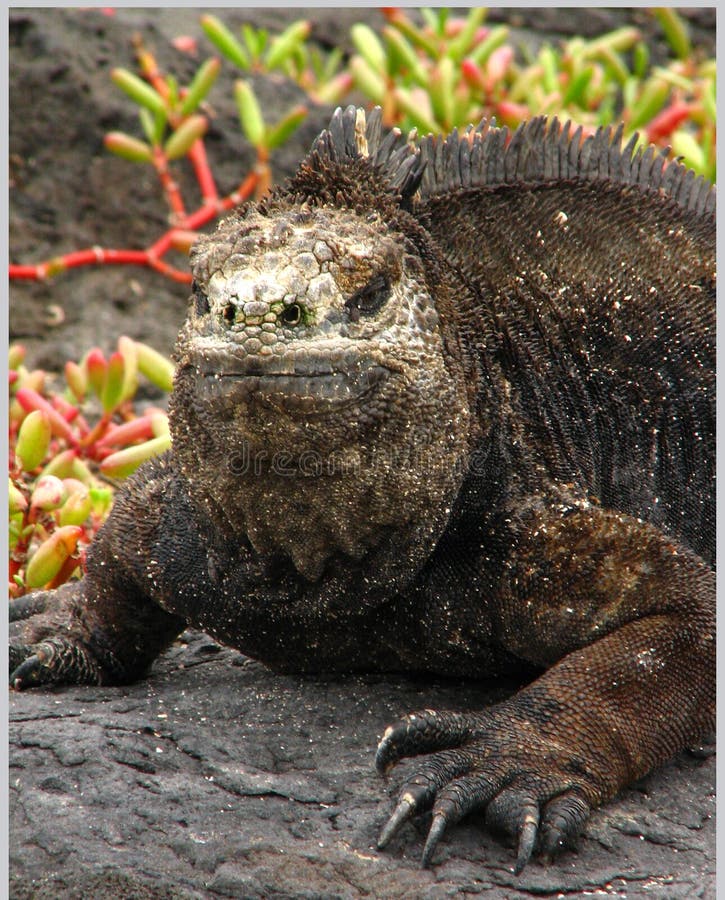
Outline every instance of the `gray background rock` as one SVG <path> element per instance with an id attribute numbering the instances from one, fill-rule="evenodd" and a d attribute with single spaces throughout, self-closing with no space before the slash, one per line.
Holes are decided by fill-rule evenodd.
<path id="1" fill-rule="evenodd" d="M 510 873 L 514 855 L 472 816 L 443 839 L 430 872 L 418 868 L 425 823 L 409 826 L 384 854 L 373 849 L 376 835 L 392 807 L 395 788 L 413 763 L 401 764 L 387 785 L 373 770 L 374 748 L 387 723 L 403 712 L 426 706 L 473 708 L 503 697 L 500 687 L 384 677 L 320 682 L 281 677 L 191 631 L 156 664 L 149 680 L 124 688 L 72 688 L 10 695 L 11 897 L 95 898 L 298 897 L 439 897 L 479 893 L 508 898 L 538 896 L 715 897 L 714 760 L 683 754 L 593 815 L 578 848 L 547 869 L 535 862 L 517 879 Z M 165 213 L 153 175 L 105 153 L 101 141 L 106 130 L 136 128 L 132 106 L 109 81 L 112 66 L 132 66 L 131 35 L 138 30 L 165 66 L 186 77 L 195 64 L 168 44 L 179 33 L 201 36 L 197 10 L 120 9 L 109 19 L 96 10 L 13 9 L 10 16 L 11 261 L 32 262 L 92 244 L 142 247 L 165 230 Z M 144 269 L 110 267 L 75 271 L 46 284 L 12 284 L 10 335 L 28 345 L 31 364 L 55 370 L 96 343 L 108 351 L 122 332 L 169 352 L 186 306 L 186 289 Z M 651 31 L 654 53 L 662 52 L 643 10 L 492 10 L 491 20 L 509 19 L 518 38 L 535 46 L 545 36 L 599 33 L 632 18 Z M 222 192 L 236 187 L 253 159 L 238 129 L 230 88 L 234 75 L 227 66 L 210 99 L 217 114 L 206 144 Z M 315 38 L 323 45 L 349 47 L 348 28 L 359 17 L 380 24 L 376 10 L 314 10 Z M 272 165 L 277 179 L 291 173 L 331 111 L 319 106 Z M 271 119 L 302 98 L 295 85 L 261 76 L 254 81 Z M 304 9 L 219 11 L 231 25 L 246 19 L 270 28 L 304 15 Z M 689 11 L 699 43 L 712 53 L 714 10 Z M 52 326 L 53 307 L 61 308 L 63 322 Z M 201 58 L 211 52 L 201 37 Z"/>

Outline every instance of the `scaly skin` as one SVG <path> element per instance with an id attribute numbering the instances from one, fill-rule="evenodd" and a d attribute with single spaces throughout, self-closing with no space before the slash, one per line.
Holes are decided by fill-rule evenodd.
<path id="1" fill-rule="evenodd" d="M 93 548 L 83 581 L 17 601 L 12 614 L 21 632 L 11 650 L 11 681 L 17 689 L 44 683 L 123 683 L 137 678 L 188 623 L 283 672 L 406 671 L 481 676 L 518 672 L 539 675 L 510 699 L 478 713 L 425 710 L 405 716 L 386 731 L 376 757 L 381 772 L 403 757 L 426 753 L 379 838 L 383 848 L 415 812 L 434 811 L 422 862 L 429 863 L 444 830 L 474 808 L 518 840 L 517 872 L 537 849 L 547 859 L 576 837 L 591 810 L 714 726 L 714 216 L 710 193 L 655 160 L 610 147 L 606 133 L 581 151 L 536 121 L 504 150 L 499 132 L 449 139 L 442 154 L 433 143 L 396 148 L 352 110 L 335 118 L 289 185 L 199 240 L 192 254 L 193 297 L 177 346 L 177 371 L 170 412 L 174 449 L 130 478 Z"/>

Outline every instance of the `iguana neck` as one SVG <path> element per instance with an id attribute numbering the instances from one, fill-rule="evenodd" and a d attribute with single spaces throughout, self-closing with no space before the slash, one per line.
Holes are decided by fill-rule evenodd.
<path id="1" fill-rule="evenodd" d="M 389 540 L 397 547 L 415 537 L 416 556 L 422 556 L 445 526 L 447 515 L 459 486 L 464 462 L 462 449 L 456 440 L 448 441 L 442 436 L 424 447 L 413 447 L 411 454 L 388 452 L 385 447 L 317 458 L 309 454 L 298 461 L 308 471 L 318 469 L 318 474 L 280 475 L 269 471 L 258 476 L 250 472 L 243 477 L 236 496 L 244 518 L 246 534 L 256 550 L 263 554 L 282 553 L 290 558 L 302 575 L 311 580 L 319 578 L 330 558 L 339 554 L 357 560 Z M 408 558 L 408 566 L 418 561 Z"/>

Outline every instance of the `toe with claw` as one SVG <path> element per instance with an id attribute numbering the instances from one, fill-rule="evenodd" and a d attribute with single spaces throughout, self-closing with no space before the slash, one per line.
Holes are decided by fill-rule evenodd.
<path id="1" fill-rule="evenodd" d="M 472 715 L 427 711 L 407 716 L 387 730 L 379 746 L 376 760 L 379 771 L 386 772 L 402 757 L 427 753 L 416 772 L 403 786 L 395 809 L 380 833 L 377 846 L 383 850 L 414 815 L 432 810 L 432 820 L 422 854 L 422 866 L 428 867 L 443 834 L 467 814 L 474 811 L 485 812 L 487 826 L 512 836 L 518 848 L 513 871 L 518 876 L 538 851 L 543 861 L 549 861 L 578 837 L 593 805 L 591 784 L 577 783 L 567 759 L 556 761 L 545 739 L 522 741 L 501 717 L 489 712 Z"/>

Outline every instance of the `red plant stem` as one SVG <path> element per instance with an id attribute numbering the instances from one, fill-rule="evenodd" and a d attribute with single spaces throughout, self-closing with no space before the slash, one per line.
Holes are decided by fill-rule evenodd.
<path id="1" fill-rule="evenodd" d="M 143 74 L 160 96 L 167 100 L 169 95 L 169 88 L 159 68 L 153 53 L 146 49 L 140 35 L 135 35 L 132 42 L 135 48 L 136 56 L 139 66 Z"/>
<path id="2" fill-rule="evenodd" d="M 272 181 L 272 175 L 269 163 L 269 153 L 266 148 L 261 146 L 257 148 L 257 161 L 254 170 L 258 177 L 257 183 L 255 187 L 255 198 L 259 200 L 265 194 L 270 190 Z M 385 116 L 385 109 L 383 109 L 383 116 Z"/>
<path id="3" fill-rule="evenodd" d="M 171 245 L 171 236 L 176 229 L 171 229 L 163 234 L 156 242 L 149 246 L 145 252 L 148 260 L 150 265 L 152 260 L 157 260 L 167 252 Z"/>
<path id="4" fill-rule="evenodd" d="M 149 250 L 123 250 L 93 248 L 75 252 L 37 265 L 22 265 L 10 264 L 9 269 L 9 279 L 42 281 L 67 269 L 96 264 L 128 264 L 148 266 L 177 281 L 191 280 L 185 273 L 149 256 Z"/>
<path id="5" fill-rule="evenodd" d="M 180 220 L 184 218 L 186 214 L 184 203 L 177 183 L 169 171 L 167 158 L 163 150 L 160 146 L 153 147 L 153 163 L 167 199 L 172 211 L 174 218 Z"/>
<path id="6" fill-rule="evenodd" d="M 190 273 L 184 272 L 159 260 L 150 259 L 148 265 L 153 269 L 162 275 L 172 280 L 180 283 L 191 284 L 192 278 Z"/>
<path id="7" fill-rule="evenodd" d="M 97 441 L 105 435 L 111 423 L 112 412 L 105 412 L 97 423 L 80 441 L 80 446 L 90 450 Z"/>
<path id="8" fill-rule="evenodd" d="M 68 269 L 89 265 L 126 264 L 146 266 L 177 282 L 190 283 L 192 278 L 189 273 L 180 270 L 159 259 L 171 248 L 174 228 L 165 233 L 153 244 L 145 250 L 113 249 L 94 247 L 72 252 L 35 265 L 10 264 L 9 269 L 9 279 L 44 280 Z M 195 230 L 212 220 L 221 212 L 233 209 L 253 194 L 260 180 L 258 172 L 251 172 L 235 191 L 223 198 L 205 204 L 192 213 L 185 215 L 178 224 L 178 230 Z"/>
<path id="9" fill-rule="evenodd" d="M 216 205 L 219 198 L 217 188 L 211 170 L 209 166 L 204 144 L 201 139 L 197 139 L 192 145 L 187 155 L 193 165 L 196 177 L 201 191 L 203 205 Z"/>
<path id="10" fill-rule="evenodd" d="M 251 172 L 245 179 L 237 190 L 226 197 L 220 204 L 221 210 L 226 210 L 234 208 L 247 199 L 254 193 L 259 182 L 259 176 L 257 172 Z"/>
<path id="11" fill-rule="evenodd" d="M 9 269 L 9 275 L 11 279 L 22 279 L 43 280 L 68 269 L 93 264 L 120 264 L 124 263 L 142 265 L 146 264 L 146 251 L 104 249 L 99 247 L 93 247 L 82 250 L 72 252 L 35 265 L 18 265 L 10 264 Z"/>
<path id="12" fill-rule="evenodd" d="M 65 583 L 70 577 L 73 572 L 81 563 L 79 556 L 74 554 L 66 559 L 58 572 L 48 584 L 44 586 L 44 589 L 54 589 Z"/>

